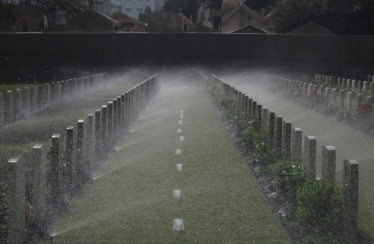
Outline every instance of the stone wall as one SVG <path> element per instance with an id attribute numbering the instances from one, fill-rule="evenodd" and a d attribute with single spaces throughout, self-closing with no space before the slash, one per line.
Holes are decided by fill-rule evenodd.
<path id="1" fill-rule="evenodd" d="M 92 33 L 88 32 L 80 33 L 30 33 L 24 34 L 0 33 L 0 65 L 12 63 L 16 65 L 32 63 L 81 63 L 106 65 L 113 64 L 126 64 L 138 62 L 151 61 L 158 63 L 163 63 L 171 58 L 192 59 L 202 58 L 219 59 L 225 58 L 244 59 L 265 64 L 298 65 L 317 65 L 322 66 L 326 65 L 343 66 L 368 66 L 374 64 L 374 36 L 287 35 L 269 34 L 233 34 L 211 33 L 120 33 L 98 32 Z"/>

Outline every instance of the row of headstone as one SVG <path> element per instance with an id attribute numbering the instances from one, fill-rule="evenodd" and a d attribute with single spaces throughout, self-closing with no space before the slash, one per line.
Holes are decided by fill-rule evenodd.
<path id="1" fill-rule="evenodd" d="M 321 86 L 321 84 L 325 84 L 326 87 L 332 88 L 336 88 L 342 89 L 347 88 L 358 93 L 368 93 L 373 94 L 374 92 L 374 76 L 370 75 L 367 76 L 367 80 L 365 81 L 358 80 L 352 79 L 341 78 L 330 76 L 318 74 L 315 74 L 315 84 L 318 84 L 318 86 Z"/>
<path id="2" fill-rule="evenodd" d="M 158 89 L 157 74 L 110 101 L 92 114 L 88 114 L 86 119 L 79 119 L 76 126 L 68 126 L 64 134 L 52 134 L 50 149 L 44 144 L 38 144 L 33 147 L 32 168 L 32 196 L 33 220 L 38 227 L 43 227 L 51 213 L 47 213 L 47 205 L 51 206 L 52 210 L 57 209 L 62 205 L 64 200 L 71 198 L 70 194 L 87 180 L 92 180 L 92 173 L 106 154 L 110 152 L 111 146 L 131 122 L 138 112 Z M 7 198 L 8 206 L 7 211 L 8 243 L 23 243 L 25 239 L 25 159 L 21 157 L 8 159 L 8 186 Z"/>
<path id="3" fill-rule="evenodd" d="M 372 96 L 368 96 L 367 83 L 365 80 L 363 83 L 362 90 L 360 81 L 357 89 L 351 89 L 351 91 L 345 91 L 344 88 L 346 87 L 350 88 L 355 87 L 355 81 L 353 80 L 351 85 L 345 86 L 341 84 L 351 84 L 351 80 L 347 80 L 338 78 L 338 84 L 336 87 L 334 82 L 331 86 L 325 87 L 320 85 L 310 84 L 304 82 L 300 82 L 279 77 L 268 75 L 263 75 L 263 80 L 269 84 L 277 85 L 284 89 L 291 91 L 294 91 L 300 88 L 304 97 L 308 97 L 314 89 L 318 95 L 323 95 L 325 98 L 328 104 L 330 104 L 338 106 L 339 111 L 347 111 L 352 114 L 359 108 L 362 103 L 366 102 L 373 103 Z M 365 102 L 364 100 L 364 96 L 361 92 L 365 91 L 366 91 Z M 369 84 L 374 90 L 374 84 L 373 82 Z M 353 91 L 357 91 L 356 95 L 355 97 Z M 370 94 L 372 94 L 372 90 L 370 90 Z"/>
<path id="4" fill-rule="evenodd" d="M 91 93 L 100 85 L 101 86 L 105 85 L 105 73 L 98 74 L 86 77 L 78 78 L 62 81 L 53 82 L 31 87 L 26 87 L 22 89 L 18 89 L 15 91 L 9 90 L 6 94 L 0 93 L 0 126 L 13 123 L 14 122 L 26 118 L 39 111 L 53 104 L 78 98 Z"/>
<path id="5" fill-rule="evenodd" d="M 250 120 L 257 116 L 261 123 L 261 128 L 268 132 L 271 144 L 274 149 L 281 153 L 284 158 L 293 161 L 302 165 L 306 172 L 309 180 L 316 180 L 316 155 L 317 141 L 314 136 L 302 136 L 302 132 L 301 128 L 292 128 L 292 123 L 283 119 L 283 117 L 263 106 L 252 99 L 232 86 L 224 82 L 213 75 L 210 76 L 220 84 L 221 92 L 225 95 L 233 99 L 241 110 L 244 112 L 246 117 Z M 344 224 L 345 232 L 351 243 L 357 243 L 358 225 L 358 163 L 354 160 L 346 160 L 344 162 L 344 180 L 343 198 Z M 320 180 L 335 185 L 336 171 L 336 149 L 332 146 L 322 146 L 321 175 Z M 291 84 L 296 86 L 296 83 L 288 83 Z M 301 148 L 304 143 L 304 150 Z"/>

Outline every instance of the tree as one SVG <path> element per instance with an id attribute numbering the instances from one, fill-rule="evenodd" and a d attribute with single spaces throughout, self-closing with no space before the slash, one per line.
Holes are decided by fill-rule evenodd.
<path id="1" fill-rule="evenodd" d="M 166 0 L 165 5 L 164 3 L 163 9 L 173 11 L 177 13 L 180 11 L 187 17 L 189 18 L 191 14 L 195 19 L 197 12 L 198 8 L 200 7 L 202 3 L 207 2 L 204 0 Z"/>
<path id="2" fill-rule="evenodd" d="M 148 23 L 148 18 L 150 14 L 151 16 L 152 12 L 152 11 L 150 7 L 148 6 L 147 6 L 144 11 L 143 13 L 139 13 L 138 18 L 139 21 L 146 23 Z"/>
<path id="3" fill-rule="evenodd" d="M 244 4 L 248 6 L 250 8 L 254 10 L 259 10 L 263 8 L 265 9 L 269 9 L 272 4 L 275 1 L 271 0 L 247 0 Z"/>
<path id="4" fill-rule="evenodd" d="M 83 11 L 88 10 L 96 9 L 110 5 L 110 0 L 53 0 L 55 1 L 47 0 L 23 0 L 22 5 L 26 11 L 32 7 L 36 7 L 46 15 L 56 16 L 57 12 L 58 13 L 64 12 L 67 16 L 71 15 L 75 15 Z M 9 22 L 16 13 L 15 11 L 20 11 L 16 4 L 10 4 L 5 0 L 0 0 L 0 20 L 5 20 Z"/>
<path id="5" fill-rule="evenodd" d="M 273 9 L 275 18 L 274 25 L 274 32 L 284 33 L 288 32 L 310 21 L 313 21 L 327 28 L 337 34 L 374 34 L 374 19 L 373 15 L 374 7 L 374 1 L 370 0 L 286 0 L 276 0 Z"/>

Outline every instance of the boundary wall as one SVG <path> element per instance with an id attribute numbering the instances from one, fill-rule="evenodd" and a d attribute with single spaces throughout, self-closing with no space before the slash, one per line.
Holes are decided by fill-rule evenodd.
<path id="1" fill-rule="evenodd" d="M 14 65 L 27 64 L 44 64 L 80 63 L 110 65 L 111 64 L 126 64 L 138 62 L 148 62 L 163 63 L 173 58 L 191 59 L 208 58 L 215 60 L 224 59 L 245 59 L 263 64 L 300 65 L 330 65 L 344 67 L 352 67 L 369 66 L 374 64 L 374 36 L 311 35 L 263 34 L 235 34 L 213 33 L 142 33 L 76 32 L 74 33 L 0 33 L 0 64 L 10 64 Z"/>

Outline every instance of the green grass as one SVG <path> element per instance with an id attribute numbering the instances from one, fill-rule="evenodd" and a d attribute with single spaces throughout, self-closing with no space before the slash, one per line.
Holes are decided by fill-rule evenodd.
<path id="1" fill-rule="evenodd" d="M 109 155 L 108 159 L 102 163 L 101 169 L 93 175 L 97 178 L 92 184 L 87 184 L 83 187 L 82 194 L 72 201 L 67 212 L 58 218 L 51 229 L 51 234 L 57 234 L 53 239 L 54 243 L 290 243 L 290 240 L 252 173 L 244 161 L 205 92 L 203 86 L 203 78 L 194 77 L 202 82 L 191 84 L 191 80 L 181 79 L 181 83 L 165 86 L 148 105 L 149 109 L 143 112 L 131 128 L 133 132 L 125 136 L 114 148 L 123 148 Z M 185 232 L 172 232 L 173 218 L 183 218 L 185 222 Z M 182 199 L 173 199 L 173 189 L 182 189 Z M 180 109 L 184 110 L 183 126 L 178 125 Z M 185 141 L 180 143 L 177 128 L 181 128 Z M 183 163 L 183 172 L 177 172 L 175 168 L 177 163 Z M 182 149 L 182 156 L 175 156 L 175 149 Z"/>

